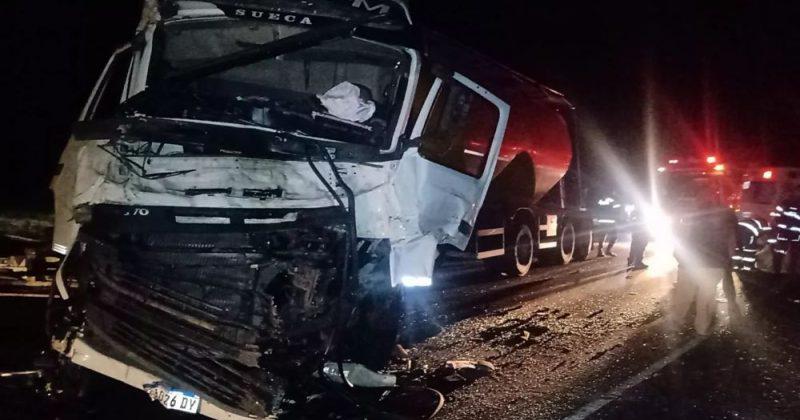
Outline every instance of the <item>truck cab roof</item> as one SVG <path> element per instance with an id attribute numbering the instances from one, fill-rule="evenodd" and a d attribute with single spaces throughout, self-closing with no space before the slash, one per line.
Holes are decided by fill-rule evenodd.
<path id="1" fill-rule="evenodd" d="M 245 1 L 227 0 L 193 1 L 158 0 L 158 7 L 161 16 L 166 19 L 177 19 L 206 17 L 227 16 L 247 19 L 264 20 L 308 26 L 322 25 L 330 22 L 356 19 L 376 15 L 386 15 L 389 20 L 380 26 L 406 26 L 412 24 L 406 3 L 400 0 L 357 0 L 353 1 L 333 0 L 302 1 L 286 0 L 255 0 Z"/>

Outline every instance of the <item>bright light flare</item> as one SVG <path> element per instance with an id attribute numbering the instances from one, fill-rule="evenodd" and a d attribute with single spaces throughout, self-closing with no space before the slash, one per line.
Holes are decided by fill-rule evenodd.
<path id="1" fill-rule="evenodd" d="M 649 266 L 648 270 L 649 274 L 656 276 L 665 275 L 673 271 L 677 268 L 677 262 L 673 256 L 676 242 L 672 227 L 673 223 L 671 217 L 660 208 L 652 206 L 645 206 L 643 209 L 643 214 L 645 226 L 652 239 L 648 247 L 651 255 L 646 261 Z"/>
<path id="2" fill-rule="evenodd" d="M 768 170 L 763 172 L 762 177 L 765 179 L 771 179 L 773 176 L 773 172 L 770 170 Z"/>
<path id="3" fill-rule="evenodd" d="M 718 164 L 714 166 L 714 170 L 717 171 L 721 172 L 725 170 L 725 165 L 723 164 Z"/>
<path id="4" fill-rule="evenodd" d="M 662 173 L 666 171 L 666 167 L 660 167 L 656 170 L 660 173 Z"/>
<path id="5" fill-rule="evenodd" d="M 706 158 L 706 162 L 709 164 L 714 164 L 717 162 L 717 158 L 714 156 L 709 156 Z"/>
<path id="6" fill-rule="evenodd" d="M 679 162 L 679 160 L 677 159 L 672 159 L 667 162 L 670 164 L 678 164 Z"/>
<path id="7" fill-rule="evenodd" d="M 643 209 L 644 213 L 644 220 L 645 226 L 653 241 L 668 244 L 674 244 L 674 236 L 672 232 L 672 220 L 670 216 L 666 214 L 663 210 L 652 206 L 647 206 Z"/>

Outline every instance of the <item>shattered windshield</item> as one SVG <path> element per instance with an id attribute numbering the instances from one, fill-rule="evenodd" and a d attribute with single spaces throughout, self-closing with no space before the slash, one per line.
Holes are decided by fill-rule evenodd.
<path id="1" fill-rule="evenodd" d="M 351 37 L 326 41 L 318 45 L 239 67 L 193 81 L 191 85 L 177 93 L 172 92 L 166 103 L 159 100 L 159 106 L 140 111 L 166 116 L 249 123 L 328 139 L 375 146 L 387 145 L 399 110 L 407 72 L 407 56 L 402 50 L 362 39 Z M 174 22 L 164 25 L 156 34 L 149 80 L 156 80 L 198 64 L 303 32 L 306 28 L 261 22 L 224 19 L 190 22 Z"/>

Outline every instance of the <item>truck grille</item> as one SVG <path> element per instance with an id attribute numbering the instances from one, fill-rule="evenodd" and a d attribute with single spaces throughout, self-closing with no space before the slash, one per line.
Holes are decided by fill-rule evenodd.
<path id="1" fill-rule="evenodd" d="M 79 275 L 86 312 L 85 338 L 100 351 L 159 376 L 174 385 L 186 387 L 220 403 L 247 413 L 265 415 L 277 411 L 290 377 L 304 371 L 310 372 L 318 365 L 342 285 L 340 269 L 346 255 L 342 252 L 347 230 L 343 224 L 324 224 L 307 220 L 263 226 L 233 225 L 206 227 L 159 224 L 158 228 L 150 226 L 110 223 L 95 211 L 92 222 L 82 229 L 80 240 L 83 245 Z"/>

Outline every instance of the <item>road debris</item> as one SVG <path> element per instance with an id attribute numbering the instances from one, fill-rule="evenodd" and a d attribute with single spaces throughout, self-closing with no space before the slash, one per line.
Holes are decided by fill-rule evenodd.
<path id="1" fill-rule="evenodd" d="M 401 360 L 410 360 L 411 357 L 407 350 L 400 344 L 396 344 L 393 350 L 392 355 L 393 358 Z"/>
<path id="2" fill-rule="evenodd" d="M 481 361 L 463 360 L 450 360 L 445 363 L 445 367 L 451 369 L 455 370 L 474 369 L 481 372 L 486 373 L 490 373 L 495 370 L 495 366 L 491 362 L 480 360 Z"/>
<path id="3" fill-rule="evenodd" d="M 589 319 L 593 318 L 598 315 L 604 312 L 604 309 L 599 309 L 589 314 L 586 318 Z"/>
<path id="4" fill-rule="evenodd" d="M 457 389 L 470 384 L 483 377 L 491 375 L 496 369 L 493 363 L 483 360 L 449 360 L 434 371 L 428 381 L 429 386 L 439 390 L 445 394 L 448 394 Z"/>
<path id="5" fill-rule="evenodd" d="M 323 372 L 327 379 L 333 382 L 343 384 L 343 376 L 350 386 L 373 388 L 394 387 L 397 383 L 397 379 L 395 375 L 377 373 L 360 364 L 354 363 L 342 363 L 341 366 L 337 363 L 333 362 L 326 362 L 323 368 Z"/>

